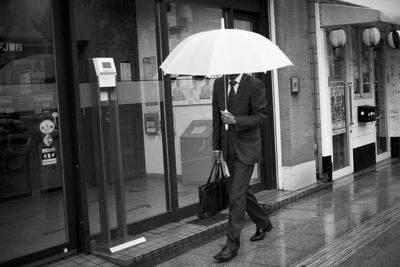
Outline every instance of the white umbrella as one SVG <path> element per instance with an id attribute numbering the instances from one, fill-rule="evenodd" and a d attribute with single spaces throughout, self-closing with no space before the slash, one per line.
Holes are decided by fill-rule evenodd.
<path id="1" fill-rule="evenodd" d="M 224 29 L 224 19 L 221 19 L 221 29 L 202 32 L 193 35 L 185 39 L 174 48 L 163 62 L 160 67 L 166 74 L 189 75 L 207 76 L 216 75 L 224 75 L 244 73 L 264 72 L 293 64 L 281 50 L 267 38 L 259 34 L 248 31 L 236 29 Z M 226 89 L 225 92 L 225 112 L 227 105 Z M 228 125 L 225 125 L 226 130 Z"/>
<path id="2" fill-rule="evenodd" d="M 293 64 L 279 48 L 267 38 L 259 34 L 248 31 L 236 29 L 224 29 L 224 23 L 222 18 L 222 29 L 207 31 L 195 34 L 187 38 L 177 45 L 163 62 L 160 67 L 165 74 L 198 75 L 202 76 L 221 75 L 244 73 L 264 72 Z"/>

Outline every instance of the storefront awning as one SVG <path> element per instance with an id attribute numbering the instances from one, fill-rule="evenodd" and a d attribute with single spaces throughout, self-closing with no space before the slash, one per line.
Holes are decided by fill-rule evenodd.
<path id="1" fill-rule="evenodd" d="M 400 14 L 400 7 L 399 0 L 348 0 L 341 0 L 341 1 L 350 3 L 356 5 L 370 8 L 376 10 L 381 11 L 381 12 L 393 15 Z"/>
<path id="2" fill-rule="evenodd" d="M 393 11 L 386 11 L 390 6 L 383 3 L 384 2 L 392 2 L 392 0 L 388 0 L 384 1 L 377 1 L 383 6 L 374 8 L 373 9 L 372 5 L 367 7 L 359 7 L 340 5 L 325 4 L 321 4 L 321 8 L 320 12 L 321 16 L 321 26 L 333 26 L 337 25 L 360 24 L 365 23 L 384 22 L 392 24 L 400 25 L 400 16 L 394 14 L 400 14 L 400 6 L 398 3 L 396 7 L 393 7 Z M 362 1 L 363 6 L 367 6 L 366 4 L 374 1 L 358 0 L 350 0 L 344 2 L 360 5 Z M 374 6 L 378 6 L 379 4 L 374 3 Z M 398 10 L 398 13 L 394 13 Z"/>

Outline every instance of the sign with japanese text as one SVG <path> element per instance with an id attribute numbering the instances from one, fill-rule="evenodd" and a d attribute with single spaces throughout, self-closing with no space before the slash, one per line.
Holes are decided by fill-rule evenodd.
<path id="1" fill-rule="evenodd" d="M 345 98 L 344 81 L 329 81 L 329 85 L 331 96 L 331 104 L 332 126 L 332 134 L 335 135 L 347 132 L 346 131 L 346 103 Z"/>
<path id="2" fill-rule="evenodd" d="M 56 152 L 56 148 L 54 147 L 42 147 L 41 149 L 41 153 L 42 165 L 48 165 L 55 164 L 57 163 Z"/>

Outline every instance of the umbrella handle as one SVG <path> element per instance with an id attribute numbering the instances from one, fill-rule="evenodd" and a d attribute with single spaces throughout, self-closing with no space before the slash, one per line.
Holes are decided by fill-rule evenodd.
<path id="1" fill-rule="evenodd" d="M 228 130 L 228 124 L 225 124 L 225 130 Z M 227 109 L 225 109 L 225 112 L 227 112 Z"/>

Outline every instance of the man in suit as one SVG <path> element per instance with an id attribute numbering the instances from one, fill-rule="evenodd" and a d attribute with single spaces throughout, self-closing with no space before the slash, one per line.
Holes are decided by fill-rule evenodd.
<path id="1" fill-rule="evenodd" d="M 222 250 L 214 257 L 217 261 L 222 262 L 228 261 L 235 257 L 240 246 L 240 234 L 245 222 L 245 214 L 246 212 L 256 225 L 256 233 L 249 239 L 252 241 L 262 240 L 267 232 L 271 231 L 273 227 L 266 212 L 260 207 L 249 184 L 254 168 L 256 162 L 260 162 L 262 158 L 261 149 L 261 127 L 267 118 L 265 88 L 263 82 L 247 74 L 235 74 L 233 75 L 228 75 L 228 80 L 224 83 L 225 77 L 216 79 L 214 84 L 212 104 L 213 112 L 213 154 L 214 160 L 219 160 L 221 154 L 221 150 L 228 167 L 231 179 L 229 191 L 229 209 L 228 230 L 226 243 Z M 225 111 L 225 83 L 229 85 L 226 93 L 227 111 Z M 224 127 L 228 124 L 228 130 Z"/>

